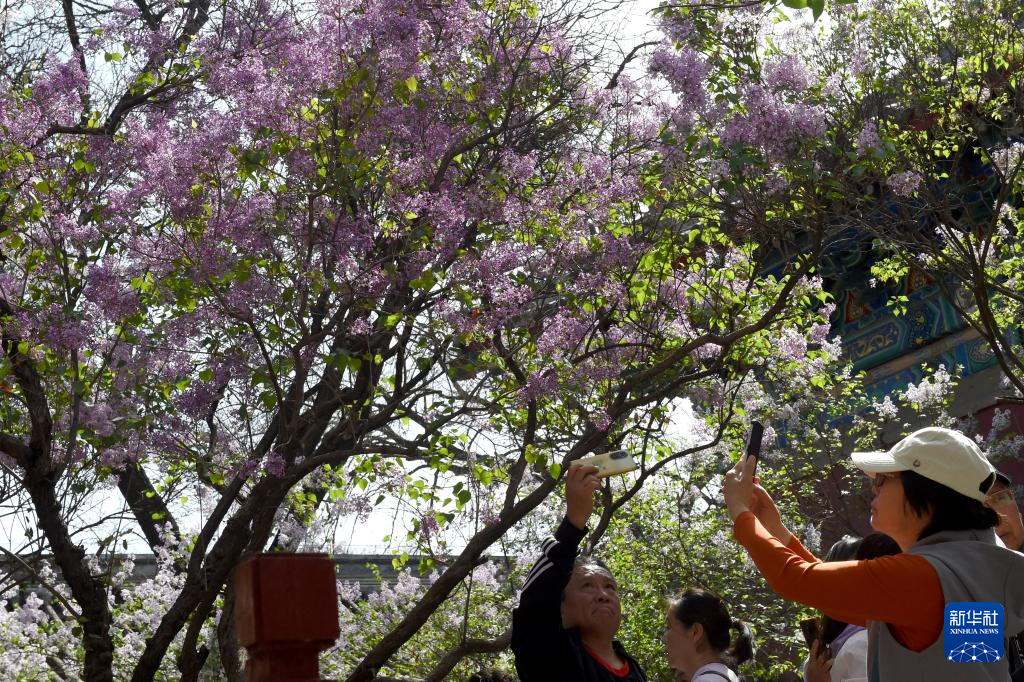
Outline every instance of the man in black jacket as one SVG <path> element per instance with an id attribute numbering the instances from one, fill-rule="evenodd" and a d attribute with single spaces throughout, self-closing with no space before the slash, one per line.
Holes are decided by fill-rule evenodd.
<path id="1" fill-rule="evenodd" d="M 517 672 L 522 682 L 647 682 L 643 670 L 614 638 L 621 621 L 621 608 L 616 581 L 608 568 L 599 560 L 577 557 L 579 545 L 586 535 L 586 524 L 593 511 L 593 493 L 602 486 L 595 467 L 572 465 L 566 476 L 567 513 L 554 535 L 543 543 L 541 557 L 530 572 L 513 615 L 512 649 L 515 656 Z"/>

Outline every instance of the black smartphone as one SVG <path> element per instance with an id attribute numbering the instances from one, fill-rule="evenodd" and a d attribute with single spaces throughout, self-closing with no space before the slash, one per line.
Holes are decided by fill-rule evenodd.
<path id="1" fill-rule="evenodd" d="M 809 651 L 813 649 L 814 642 L 819 638 L 819 619 L 811 617 L 802 619 L 799 624 L 804 639 Z"/>
<path id="2" fill-rule="evenodd" d="M 745 454 L 747 458 L 754 457 L 756 464 L 760 454 L 762 441 L 764 432 L 764 427 L 762 423 L 754 419 L 751 423 Z"/>
<path id="3" fill-rule="evenodd" d="M 815 641 L 821 638 L 820 622 L 818 618 L 804 618 L 800 622 L 801 631 L 808 648 L 809 655 L 813 654 Z M 823 645 L 821 654 L 829 661 L 833 658 L 830 645 Z"/>

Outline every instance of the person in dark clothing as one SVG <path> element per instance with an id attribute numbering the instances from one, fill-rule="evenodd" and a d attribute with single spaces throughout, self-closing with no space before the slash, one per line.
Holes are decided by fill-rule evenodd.
<path id="1" fill-rule="evenodd" d="M 1000 523 L 996 528 L 997 535 L 1008 548 L 1017 551 L 1024 551 L 1024 521 L 1013 490 L 1011 479 L 1005 473 L 997 472 L 996 481 L 987 495 L 986 504 L 1000 514 Z M 1024 632 L 1008 637 L 1005 653 L 1010 666 L 1013 682 L 1024 682 Z"/>
<path id="2" fill-rule="evenodd" d="M 542 543 L 542 555 L 528 576 L 513 616 L 512 648 L 519 677 L 522 682 L 646 682 L 647 678 L 642 668 L 614 638 L 621 621 L 621 607 L 616 580 L 604 563 L 592 558 L 577 558 L 580 543 L 586 535 L 586 525 L 593 511 L 593 493 L 601 487 L 596 467 L 572 465 L 566 476 L 567 513 L 554 535 Z"/>

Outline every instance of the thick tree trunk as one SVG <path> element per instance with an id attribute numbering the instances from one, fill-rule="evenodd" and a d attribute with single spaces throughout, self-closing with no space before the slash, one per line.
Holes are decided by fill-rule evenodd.
<path id="1" fill-rule="evenodd" d="M 74 598 L 81 610 L 82 641 L 84 649 L 84 679 L 88 682 L 113 682 L 113 643 L 110 630 L 112 617 L 108 607 L 106 589 L 102 582 L 92 576 L 84 562 L 86 551 L 73 543 L 61 515 L 61 507 L 56 497 L 53 481 L 37 475 L 36 471 L 28 471 L 24 483 L 32 498 L 41 527 L 53 552 L 54 558 Z"/>
<path id="2" fill-rule="evenodd" d="M 62 514 L 62 508 L 56 494 L 56 485 L 63 468 L 52 459 L 53 421 L 41 377 L 31 359 L 21 351 L 19 338 L 5 332 L 2 336 L 2 350 L 10 361 L 13 372 L 27 408 L 30 433 L 27 444 L 6 433 L 0 441 L 25 471 L 22 483 L 32 499 L 39 525 L 47 539 L 55 561 L 79 607 L 85 663 L 84 678 L 87 682 L 112 682 L 113 644 L 110 629 L 112 617 L 108 606 L 106 588 L 101 580 L 94 577 L 84 562 L 86 552 L 73 542 Z M 14 313 L 7 301 L 0 299 L 0 315 L 7 316 Z"/>

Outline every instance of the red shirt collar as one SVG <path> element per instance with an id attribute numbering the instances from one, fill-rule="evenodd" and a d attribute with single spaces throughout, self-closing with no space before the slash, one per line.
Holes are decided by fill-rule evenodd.
<path id="1" fill-rule="evenodd" d="M 629 661 L 624 659 L 623 664 L 620 668 L 614 668 L 595 652 L 585 643 L 581 642 L 584 648 L 589 655 L 611 673 L 615 676 L 620 678 L 625 677 L 629 674 L 630 670 Z"/>

